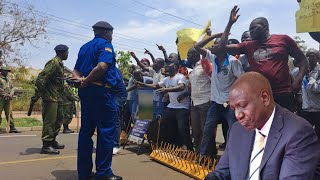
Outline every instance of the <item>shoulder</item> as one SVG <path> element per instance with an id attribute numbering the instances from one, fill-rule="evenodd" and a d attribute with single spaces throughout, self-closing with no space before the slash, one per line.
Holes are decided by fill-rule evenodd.
<path id="1" fill-rule="evenodd" d="M 291 43 L 295 42 L 290 36 L 283 34 L 272 34 L 270 40 L 273 41 L 286 42 L 289 43 L 287 42 Z"/>
<path id="2" fill-rule="evenodd" d="M 241 63 L 238 59 L 231 55 L 229 55 L 228 59 L 230 64 L 232 65 L 230 66 L 235 66 L 240 65 L 241 67 Z"/>
<path id="3" fill-rule="evenodd" d="M 214 55 L 216 54 L 212 54 L 210 50 L 206 49 L 206 58 L 212 61 L 214 60 L 216 56 Z"/>
<path id="4" fill-rule="evenodd" d="M 45 67 L 57 65 L 59 65 L 60 62 L 58 58 L 56 57 L 53 58 L 46 63 Z"/>
<path id="5" fill-rule="evenodd" d="M 179 79 L 184 79 L 185 77 L 183 74 L 179 73 L 177 73 L 175 77 Z"/>

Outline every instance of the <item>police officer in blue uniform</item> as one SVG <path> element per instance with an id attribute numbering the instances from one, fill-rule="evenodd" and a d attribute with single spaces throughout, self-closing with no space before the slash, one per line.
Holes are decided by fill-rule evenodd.
<path id="1" fill-rule="evenodd" d="M 78 159 L 77 163 L 78 173 L 78 180 L 90 179 L 94 175 L 95 179 L 118 180 L 122 180 L 122 177 L 114 175 L 111 169 L 112 154 L 113 148 L 117 108 L 113 91 L 121 80 L 121 78 L 117 72 L 116 68 L 115 53 L 111 42 L 112 40 L 113 28 L 108 22 L 100 21 L 92 26 L 95 35 L 94 39 L 83 45 L 80 49 L 75 67 L 73 73 L 73 77 L 81 82 L 81 85 L 78 92 L 81 102 L 81 127 L 78 140 Z M 93 144 L 92 137 L 96 127 L 97 129 L 96 162 L 96 171 L 95 175 L 92 173 L 93 162 L 92 161 Z"/>

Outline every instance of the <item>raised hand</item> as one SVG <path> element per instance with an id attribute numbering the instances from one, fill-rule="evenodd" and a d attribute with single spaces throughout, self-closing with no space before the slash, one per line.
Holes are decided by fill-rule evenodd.
<path id="1" fill-rule="evenodd" d="M 164 48 L 161 44 L 160 46 L 157 44 L 155 45 L 157 45 L 159 50 L 164 51 L 166 50 Z"/>
<path id="2" fill-rule="evenodd" d="M 237 7 L 239 6 L 234 6 L 232 10 L 231 11 L 229 21 L 229 23 L 233 23 L 232 24 L 236 22 L 238 19 L 240 15 L 238 15 L 238 11 L 241 9 Z"/>
<path id="3" fill-rule="evenodd" d="M 132 57 L 136 57 L 135 53 L 134 52 L 130 52 L 130 54 Z"/>
<path id="4" fill-rule="evenodd" d="M 212 32 L 210 28 L 209 27 L 206 31 L 206 34 L 209 36 L 213 35 L 212 34 Z"/>
<path id="5" fill-rule="evenodd" d="M 145 51 L 144 54 L 150 54 L 150 51 L 145 48 L 144 47 Z"/>

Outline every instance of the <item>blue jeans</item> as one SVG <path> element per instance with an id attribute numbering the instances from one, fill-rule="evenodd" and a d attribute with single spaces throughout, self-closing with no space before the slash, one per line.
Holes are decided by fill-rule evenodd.
<path id="1" fill-rule="evenodd" d="M 200 154 L 203 155 L 211 156 L 212 157 L 216 155 L 217 153 L 215 138 L 215 131 L 217 127 L 219 120 L 222 122 L 227 122 L 230 129 L 234 122 L 236 122 L 235 114 L 233 110 L 228 105 L 226 108 L 221 104 L 217 104 L 216 102 L 212 102 L 208 110 L 206 121 L 204 127 L 202 141 L 200 147 Z"/>
<path id="2" fill-rule="evenodd" d="M 104 178 L 113 174 L 111 168 L 112 158 L 112 154 L 114 142 L 114 136 L 117 108 L 114 97 L 111 93 L 110 89 L 103 87 L 94 85 L 90 85 L 79 89 L 79 96 L 81 100 L 81 127 L 78 140 L 78 151 L 77 162 L 78 178 L 79 180 L 86 179 L 89 177 L 92 171 L 93 163 L 92 161 L 93 145 L 92 137 L 96 127 L 97 129 L 97 134 L 96 157 L 95 164 L 96 162 L 96 179 Z"/>
<path id="3" fill-rule="evenodd" d="M 127 98 L 126 96 L 117 96 L 116 99 L 116 103 L 118 108 L 116 120 L 115 132 L 114 147 L 115 147 L 119 148 L 120 146 L 120 141 L 121 127 L 122 121 L 121 123 L 122 117 L 122 110 Z"/>
<path id="4" fill-rule="evenodd" d="M 161 101 L 157 101 L 153 100 L 153 120 L 155 120 L 157 116 L 158 115 L 162 115 L 162 113 L 164 109 L 164 103 Z"/>
<path id="5" fill-rule="evenodd" d="M 138 100 L 128 100 L 129 110 L 131 115 L 131 119 L 133 123 L 134 122 L 137 116 L 138 104 Z"/>

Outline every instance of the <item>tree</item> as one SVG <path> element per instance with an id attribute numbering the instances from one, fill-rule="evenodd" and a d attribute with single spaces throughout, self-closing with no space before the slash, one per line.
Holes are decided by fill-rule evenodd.
<path id="1" fill-rule="evenodd" d="M 130 52 L 121 51 L 117 51 L 116 53 L 118 57 L 117 58 L 117 64 L 119 69 L 123 76 L 123 78 L 128 79 L 130 78 L 129 71 L 128 72 L 129 67 L 132 62 L 130 59 L 131 57 Z"/>
<path id="2" fill-rule="evenodd" d="M 8 0 L 0 0 L 0 50 L 2 55 L 1 60 L 5 63 L 14 63 L 20 65 L 23 63 L 22 56 L 23 56 L 20 52 L 20 48 L 26 44 L 24 43 L 28 43 L 35 47 L 37 42 L 42 39 L 47 37 L 45 35 L 46 31 L 45 29 L 48 23 L 48 18 L 40 14 L 36 11 L 32 5 L 28 4 L 24 5 L 12 3 Z"/>
<path id="3" fill-rule="evenodd" d="M 308 48 L 306 44 L 305 45 L 305 41 L 298 36 L 294 36 L 294 40 L 297 44 L 300 49 L 301 49 L 304 54 L 305 54 Z"/>
<path id="4" fill-rule="evenodd" d="M 306 44 L 305 45 L 305 41 L 298 36 L 294 36 L 294 38 L 293 38 L 296 43 L 303 53 L 306 54 L 306 52 L 308 48 Z M 293 61 L 294 60 L 290 55 L 288 63 L 290 69 L 293 69 L 294 68 Z"/>

